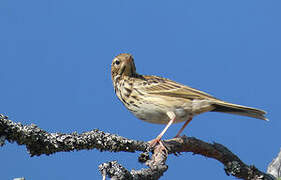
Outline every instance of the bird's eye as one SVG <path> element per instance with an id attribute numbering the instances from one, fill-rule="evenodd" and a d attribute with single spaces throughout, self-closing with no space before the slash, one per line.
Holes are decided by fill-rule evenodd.
<path id="1" fill-rule="evenodd" d="M 119 59 L 118 61 L 117 59 L 115 62 L 116 65 L 119 65 L 120 63 Z"/>

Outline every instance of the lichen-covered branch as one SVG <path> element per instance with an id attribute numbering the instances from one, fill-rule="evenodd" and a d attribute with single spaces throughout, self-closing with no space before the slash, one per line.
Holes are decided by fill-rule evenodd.
<path id="1" fill-rule="evenodd" d="M 280 151 L 277 156 L 277 157 L 273 159 L 271 163 L 270 163 L 268 167 L 267 172 L 268 173 L 272 174 L 274 177 L 279 178 L 281 177 L 281 151 Z"/>
<path id="2" fill-rule="evenodd" d="M 12 142 L 16 142 L 20 145 L 25 145 L 31 156 L 38 156 L 44 154 L 49 155 L 53 153 L 86 149 L 97 149 L 101 151 L 110 151 L 117 152 L 121 151 L 130 152 L 141 151 L 147 154 L 148 142 L 132 140 L 116 135 L 102 132 L 98 130 L 94 130 L 80 134 L 75 132 L 70 134 L 56 133 L 49 133 L 41 129 L 35 125 L 23 125 L 19 123 L 15 123 L 10 120 L 5 115 L 0 115 L 0 145 L 3 146 L 5 140 Z M 271 175 L 267 174 L 259 170 L 253 166 L 249 166 L 244 163 L 234 154 L 232 152 L 222 145 L 217 143 L 207 143 L 196 138 L 183 136 L 183 137 L 167 140 L 163 142 L 168 152 L 166 151 L 159 145 L 155 147 L 154 152 L 151 159 L 144 156 L 141 158 L 149 168 L 145 169 L 129 171 L 115 161 L 102 164 L 99 168 L 103 175 L 107 175 L 116 179 L 157 179 L 162 176 L 164 172 L 169 168 L 165 163 L 168 154 L 176 154 L 182 152 L 191 152 L 215 159 L 224 164 L 227 175 L 232 175 L 238 178 L 256 180 L 260 179 L 271 180 L 276 179 Z"/>
<path id="3" fill-rule="evenodd" d="M 165 163 L 168 155 L 166 151 L 162 147 L 158 145 L 159 146 L 155 147 L 154 152 L 151 159 L 146 161 L 146 165 L 150 168 L 144 168 L 140 170 L 133 170 L 130 172 L 125 168 L 121 165 L 116 162 L 118 161 L 113 161 L 101 164 L 99 167 L 99 169 L 103 176 L 109 175 L 108 176 L 112 178 L 110 179 L 127 180 L 150 180 L 159 179 L 164 173 L 168 168 L 168 167 Z"/>
<path id="4" fill-rule="evenodd" d="M 170 153 L 183 152 L 193 152 L 194 154 L 198 154 L 202 155 L 206 157 L 212 158 L 217 160 L 224 164 L 224 169 L 227 175 L 232 175 L 238 178 L 245 179 L 257 180 L 262 179 L 270 180 L 275 179 L 272 175 L 267 174 L 259 170 L 253 165 L 247 165 L 244 163 L 234 154 L 224 146 L 220 144 L 216 143 L 207 143 L 195 138 L 191 137 L 185 137 L 176 139 L 168 140 L 165 145 L 170 149 Z"/>
<path id="5" fill-rule="evenodd" d="M 117 135 L 106 133 L 96 129 L 91 131 L 80 134 L 75 132 L 70 134 L 58 133 L 49 133 L 41 129 L 34 124 L 30 125 L 23 125 L 20 123 L 15 123 L 8 119 L 8 117 L 0 114 L 0 145 L 4 145 L 4 140 L 11 142 L 15 142 L 21 145 L 25 145 L 28 151 L 31 156 L 38 156 L 44 154 L 49 155 L 58 152 L 62 152 L 78 150 L 89 149 L 97 149 L 101 151 L 111 151 L 116 152 L 123 151 L 130 152 L 141 151 L 145 151 L 147 147 L 147 143 L 141 141 L 131 140 Z"/>

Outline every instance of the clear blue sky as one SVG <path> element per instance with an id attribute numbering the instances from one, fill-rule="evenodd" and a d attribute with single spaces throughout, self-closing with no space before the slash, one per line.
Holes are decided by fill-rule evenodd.
<path id="1" fill-rule="evenodd" d="M 146 123 L 136 118 L 126 110 L 114 94 L 110 76 L 110 65 L 114 56 L 127 51 L 134 55 L 138 72 L 142 74 L 152 74 L 166 77 L 207 92 L 221 99 L 235 103 L 260 108 L 267 111 L 270 123 L 250 118 L 216 113 L 207 113 L 196 117 L 183 133 L 210 142 L 214 141 L 225 145 L 245 162 L 265 171 L 268 164 L 277 154 L 280 148 L 280 97 L 281 87 L 280 83 L 281 51 L 281 0 L 266 1 L 262 0 L 214 0 L 144 1 L 120 0 L 98 1 L 89 0 L 81 1 L 66 0 L 62 1 L 51 0 L 47 1 L 30 0 L 19 1 L 1 0 L 0 5 L 0 67 L 1 94 L 0 112 L 10 117 L 11 120 L 25 124 L 33 123 L 50 132 L 70 133 L 76 131 L 80 133 L 97 128 L 104 131 L 118 134 L 129 138 L 148 141 L 157 136 L 164 126 Z M 1 179 L 11 179 L 17 177 L 24 177 L 28 180 L 43 179 L 101 179 L 97 166 L 106 161 L 117 160 L 127 168 L 143 168 L 137 161 L 138 153 L 120 153 L 100 152 L 96 150 L 62 153 L 57 153 L 49 156 L 29 157 L 24 146 L 7 143 L 0 151 L 1 163 Z M 169 170 L 162 179 L 183 178 L 198 179 L 236 179 L 225 175 L 222 164 L 214 160 L 184 152 L 179 158 L 172 155 L 167 159 Z M 176 124 L 170 128 L 164 138 L 170 138 L 174 136 L 182 124 Z"/>

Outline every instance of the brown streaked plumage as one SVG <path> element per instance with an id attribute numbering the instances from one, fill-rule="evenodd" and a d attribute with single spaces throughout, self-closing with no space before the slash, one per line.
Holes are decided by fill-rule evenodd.
<path id="1" fill-rule="evenodd" d="M 118 97 L 126 107 L 129 110 L 137 117 L 142 120 L 153 123 L 163 124 L 167 124 L 163 131 L 158 135 L 156 139 L 151 142 L 151 145 L 155 145 L 159 141 L 170 125 L 174 123 L 186 121 L 185 123 L 176 136 L 179 136 L 187 124 L 192 120 L 193 116 L 210 111 L 228 113 L 251 117 L 264 120 L 268 120 L 265 116 L 266 112 L 262 110 L 234 104 L 220 100 L 208 94 L 190 87 L 178 83 L 171 80 L 155 76 L 146 76 L 137 74 L 136 69 L 132 55 L 124 53 L 114 57 L 111 66 L 111 75 L 115 92 Z"/>

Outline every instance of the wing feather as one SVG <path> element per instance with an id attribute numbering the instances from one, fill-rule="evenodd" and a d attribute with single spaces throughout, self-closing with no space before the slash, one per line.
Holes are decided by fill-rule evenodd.
<path id="1" fill-rule="evenodd" d="M 142 88 L 139 88 L 140 91 L 145 92 L 145 94 L 152 94 L 165 96 L 182 98 L 187 99 L 217 99 L 212 96 L 206 93 L 201 91 L 181 84 L 168 79 L 163 78 L 155 76 L 142 76 L 143 84 Z"/>

